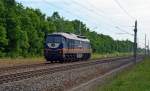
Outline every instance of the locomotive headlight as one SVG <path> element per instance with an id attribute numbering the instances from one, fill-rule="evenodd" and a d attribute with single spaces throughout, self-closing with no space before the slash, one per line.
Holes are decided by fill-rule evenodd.
<path id="1" fill-rule="evenodd" d="M 58 48 L 60 44 L 61 43 L 47 43 L 47 46 L 50 48 Z"/>
<path id="2" fill-rule="evenodd" d="M 55 43 L 52 43 L 51 46 L 54 47 L 55 47 Z"/>
<path id="3" fill-rule="evenodd" d="M 50 49 L 51 46 L 51 43 L 47 43 L 47 45 Z"/>

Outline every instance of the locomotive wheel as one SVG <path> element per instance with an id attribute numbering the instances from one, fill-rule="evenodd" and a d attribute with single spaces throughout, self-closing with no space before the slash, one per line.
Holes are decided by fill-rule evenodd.
<path id="1" fill-rule="evenodd" d="M 50 59 L 48 58 L 46 58 L 46 61 L 50 61 Z"/>
<path id="2" fill-rule="evenodd" d="M 64 63 L 64 60 L 63 59 L 58 61 L 61 63 Z"/>
<path id="3" fill-rule="evenodd" d="M 55 62 L 51 60 L 51 63 L 53 63 Z"/>

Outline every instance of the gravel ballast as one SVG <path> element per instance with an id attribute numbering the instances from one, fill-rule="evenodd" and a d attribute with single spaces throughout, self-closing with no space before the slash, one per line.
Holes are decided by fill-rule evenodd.
<path id="1" fill-rule="evenodd" d="M 79 85 L 88 81 L 92 79 L 100 76 L 104 74 L 105 72 L 106 71 L 118 66 L 122 64 L 122 62 L 116 61 L 112 63 L 106 63 L 94 65 L 86 67 L 83 67 L 75 69 L 69 70 L 58 72 L 56 72 L 52 74 L 44 75 L 40 77 L 36 77 L 24 80 L 14 82 L 10 83 L 2 84 L 0 86 L 0 91 L 65 91 Z"/>

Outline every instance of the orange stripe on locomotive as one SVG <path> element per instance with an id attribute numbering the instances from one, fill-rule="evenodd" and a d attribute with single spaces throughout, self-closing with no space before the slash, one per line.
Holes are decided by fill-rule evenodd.
<path id="1" fill-rule="evenodd" d="M 76 53 L 91 53 L 91 49 L 87 48 L 64 48 L 62 49 L 63 53 L 63 54 Z"/>
<path id="2" fill-rule="evenodd" d="M 87 48 L 64 48 L 62 49 L 57 49 L 57 51 L 60 51 L 64 54 L 79 53 L 91 53 L 91 49 Z M 44 49 L 47 51 L 51 52 L 52 49 Z"/>

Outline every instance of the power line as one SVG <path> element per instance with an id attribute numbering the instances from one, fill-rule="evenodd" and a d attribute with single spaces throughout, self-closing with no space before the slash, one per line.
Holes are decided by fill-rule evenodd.
<path id="1" fill-rule="evenodd" d="M 116 26 L 116 28 L 123 32 L 122 34 L 127 34 L 133 36 L 135 35 L 133 34 L 132 34 L 123 29 L 119 28 L 121 27 Z"/>
<path id="2" fill-rule="evenodd" d="M 67 13 L 68 13 L 73 16 L 78 17 L 76 18 L 83 19 L 85 22 L 86 20 L 82 17 L 81 17 L 78 15 L 74 14 L 68 10 L 65 9 L 61 7 L 58 8 L 66 12 Z M 46 0 L 42 0 L 45 2 L 51 5 L 52 7 L 57 8 L 59 7 L 51 3 Z"/>
<path id="3" fill-rule="evenodd" d="M 73 13 L 65 9 L 60 7 L 63 11 L 68 12 L 70 14 L 74 16 L 75 14 L 72 14 Z M 51 4 L 53 7 L 58 7 L 47 1 L 47 0 L 42 0 L 45 1 L 47 3 Z M 83 18 L 78 16 L 78 18 Z M 107 30 L 111 31 L 108 28 Z M 87 21 L 84 19 L 85 21 Z M 112 27 L 113 25 L 111 25 Z M 105 29 L 106 29 L 106 26 Z M 77 15 L 76 15 L 77 16 Z M 94 23 L 94 22 L 93 23 Z"/>
<path id="4" fill-rule="evenodd" d="M 78 6 L 83 8 L 92 14 L 99 16 L 100 16 L 108 20 L 109 22 L 110 23 L 106 22 L 105 23 L 111 26 L 114 26 L 113 22 L 114 23 L 114 21 L 113 21 L 109 18 L 108 17 L 106 18 L 106 14 L 105 13 L 100 11 L 98 12 L 94 12 L 95 10 L 96 9 L 89 8 L 82 4 L 81 4 L 75 0 L 72 0 L 73 4 L 74 2 L 76 6 L 77 4 Z M 100 14 L 99 12 L 100 12 L 104 14 L 105 15 Z"/>
<path id="5" fill-rule="evenodd" d="M 96 8 L 95 6 L 96 5 L 94 5 L 88 1 L 85 2 L 92 6 L 93 7 L 89 7 L 91 8 L 85 6 L 85 5 L 80 3 L 75 0 L 71 0 L 74 4 L 75 2 L 77 6 L 78 4 L 78 6 L 83 8 L 90 12 L 90 13 L 95 14 L 98 16 L 100 16 L 104 18 L 109 21 L 110 24 L 108 25 L 113 24 L 115 22 L 111 20 L 113 19 L 111 18 L 106 16 L 107 14 L 101 10 Z M 124 25 L 116 24 L 122 26 Z M 99 11 L 97 12 L 93 12 L 95 11 Z M 95 8 L 93 8 L 94 6 Z M 97 9 L 98 10 L 96 10 L 96 9 Z M 130 14 L 130 16 L 131 16 L 131 15 Z M 107 22 L 107 24 L 108 24 L 108 23 Z M 112 26 L 113 25 L 111 25 L 111 26 Z"/>
<path id="6" fill-rule="evenodd" d="M 102 10 L 96 7 L 95 6 L 95 5 L 91 3 L 87 0 L 86 2 L 89 2 L 87 3 L 96 9 L 100 12 L 104 14 L 106 13 Z"/>
<path id="7" fill-rule="evenodd" d="M 111 20 L 112 18 L 111 18 L 105 15 L 107 15 L 102 9 L 99 9 L 99 8 L 95 7 L 95 5 L 89 2 L 88 0 L 86 2 L 88 2 L 88 4 L 90 4 L 92 7 L 96 8 L 98 10 L 98 13 L 102 13 L 104 16 L 110 20 L 114 23 L 112 20 Z M 123 26 L 123 27 L 131 27 L 131 26 L 121 25 L 119 24 L 120 26 Z M 132 27 L 133 27 L 133 26 Z"/>
<path id="8" fill-rule="evenodd" d="M 65 9 L 61 7 L 59 7 L 60 8 L 62 8 L 60 9 L 70 14 L 71 15 L 76 16 L 80 19 L 83 19 L 82 17 L 79 17 L 79 15 L 76 15 L 71 12 L 70 11 Z M 46 0 L 42 0 L 45 2 L 56 8 L 58 8 L 58 7 L 59 6 L 54 5 Z M 95 22 L 91 21 L 94 23 L 97 23 Z M 109 23 L 110 26 L 114 26 L 112 25 L 110 25 Z M 84 19 L 85 21 L 88 21 L 86 20 Z M 108 26 L 108 22 L 107 24 Z"/>
<path id="9" fill-rule="evenodd" d="M 46 0 L 42 0 L 48 4 L 50 4 L 52 7 L 61 9 L 62 10 L 65 12 L 70 14 L 71 15 L 76 17 L 85 21 L 89 21 L 88 20 L 84 18 L 79 16 L 80 15 L 74 14 L 68 10 L 62 7 L 59 7 L 51 3 Z M 94 23 L 97 23 L 95 22 L 91 21 Z"/>
<path id="10" fill-rule="evenodd" d="M 113 0 L 123 11 L 124 13 L 128 15 L 131 19 L 135 20 L 135 18 L 130 14 L 129 13 L 120 3 L 118 0 Z"/>
<path id="11" fill-rule="evenodd" d="M 79 3 L 75 1 L 72 2 L 77 3 L 75 4 L 85 9 L 89 12 L 94 14 L 96 12 L 93 12 L 93 9 L 90 9 L 83 5 L 82 7 L 82 4 Z M 70 14 L 74 16 L 74 14 L 71 14 L 73 13 L 61 7 L 61 9 Z M 58 7 L 54 5 L 46 0 L 43 0 L 47 3 L 49 3 L 54 7 Z M 110 25 L 113 24 L 113 21 L 111 24 L 105 22 L 107 26 L 108 25 L 113 26 L 115 25 Z M 97 13 L 95 14 L 98 16 L 103 16 Z M 107 19 L 110 21 L 112 19 Z M 80 16 L 79 18 L 81 18 Z M 131 33 L 130 35 L 132 35 Z M 76 16 L 77 16 L 77 15 L 76 14 Z M 108 29 L 107 28 L 107 30 L 108 30 Z M 110 31 L 110 30 L 109 29 L 109 31 Z M 127 34 L 127 31 L 126 32 Z M 129 33 L 128 32 L 128 34 L 129 34 Z"/>
<path id="12" fill-rule="evenodd" d="M 96 10 L 91 7 L 91 8 L 89 8 L 82 4 L 80 4 L 79 2 L 76 1 L 76 0 L 72 0 L 72 2 L 76 3 L 76 5 L 77 5 L 87 10 L 87 11 L 89 11 L 90 13 L 92 13 L 92 14 L 95 13 L 97 16 L 101 16 L 103 17 L 109 21 L 109 23 L 108 22 L 105 22 L 107 24 L 111 26 L 115 26 L 113 23 L 114 23 L 114 21 L 112 21 L 112 19 L 108 17 L 106 17 L 107 14 L 105 14 L 102 10 L 98 10 L 98 12 L 94 12 Z M 86 2 L 88 2 L 89 5 L 93 6 L 93 7 L 96 7 L 94 5 L 88 2 L 87 0 Z M 123 26 L 119 24 L 116 25 Z M 102 13 L 100 14 L 100 13 Z M 102 14 L 104 14 L 102 15 Z M 103 15 L 104 15 L 104 16 Z"/>
<path id="13" fill-rule="evenodd" d="M 93 12 L 93 9 L 90 9 L 85 6 L 81 6 L 83 5 L 75 1 L 72 1 L 75 3 L 79 6 L 83 8 L 88 10 L 89 12 L 93 13 L 95 13 L 95 12 Z M 71 12 L 61 7 L 61 9 L 67 13 L 69 13 L 69 14 L 77 17 L 84 20 L 85 22 L 86 20 L 82 18 L 75 14 L 74 14 Z M 58 8 L 58 6 L 54 5 L 46 0 L 43 0 L 47 3 L 48 3 L 52 4 L 50 5 L 56 8 Z M 103 15 L 98 14 L 96 11 L 96 14 L 99 16 L 100 15 L 101 16 Z M 112 26 L 114 25 L 110 25 L 114 23 L 112 23 L 108 25 Z M 112 19 L 107 19 L 110 20 Z M 103 13 L 103 12 L 102 11 L 102 13 Z M 108 23 L 107 22 L 107 24 L 108 24 Z"/>
<path id="14" fill-rule="evenodd" d="M 71 15 L 78 17 L 79 19 L 83 19 L 84 21 L 88 21 L 82 18 L 84 17 L 80 17 L 79 15 L 74 14 L 68 10 L 63 8 L 64 7 L 59 7 L 51 3 L 46 0 L 42 0 L 48 4 L 50 4 L 52 7 L 61 9 L 61 10 L 65 11 L 65 12 L 70 14 Z M 83 5 L 75 1 L 72 2 L 77 3 L 75 4 L 85 9 L 89 12 L 94 14 L 94 13 L 98 16 L 102 16 L 102 15 L 96 12 L 93 12 L 93 9 L 90 9 Z M 110 25 L 114 23 L 113 22 L 110 24 L 108 22 L 106 25 L 114 26 L 115 25 Z M 107 19 L 110 21 L 112 19 Z M 102 11 L 101 13 L 103 13 Z M 103 17 L 104 17 L 104 16 L 103 15 Z M 105 23 L 106 23 L 106 22 L 105 21 Z M 127 31 L 126 32 L 127 34 Z M 128 32 L 128 34 L 129 34 L 129 33 Z M 131 35 L 131 34 L 130 33 L 130 35 Z"/>

